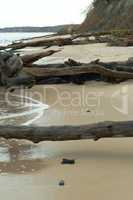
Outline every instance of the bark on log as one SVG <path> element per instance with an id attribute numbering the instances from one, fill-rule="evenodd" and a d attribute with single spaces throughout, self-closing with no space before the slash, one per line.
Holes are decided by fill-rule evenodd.
<path id="1" fill-rule="evenodd" d="M 0 126 L 0 137 L 2 137 L 8 139 L 25 139 L 37 143 L 41 141 L 67 141 L 74 140 L 91 139 L 98 140 L 102 138 L 112 138 L 129 137 L 133 137 L 133 121 L 125 121 L 123 122 L 103 122 L 95 124 L 90 125 L 72 126 L 61 126 L 43 127 L 39 127 L 19 126 Z"/>

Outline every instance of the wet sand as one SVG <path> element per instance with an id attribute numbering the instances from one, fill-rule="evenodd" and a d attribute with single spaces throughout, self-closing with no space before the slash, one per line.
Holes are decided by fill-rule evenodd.
<path id="1" fill-rule="evenodd" d="M 68 125 L 70 124 L 75 125 L 82 124 L 95 123 L 101 121 L 109 121 L 113 120 L 115 121 L 128 120 L 132 120 L 133 112 L 133 81 L 129 81 L 119 84 L 114 84 L 112 85 L 107 83 L 99 82 L 89 82 L 82 86 L 72 84 L 56 85 L 49 86 L 47 85 L 43 87 L 41 86 L 35 86 L 31 92 L 35 99 L 38 97 L 36 91 L 38 91 L 41 96 L 39 95 L 38 100 L 44 103 L 49 105 L 49 109 L 45 110 L 44 115 L 34 123 L 41 126 L 60 125 Z"/>
<path id="2" fill-rule="evenodd" d="M 133 139 L 105 139 L 97 142 L 91 141 L 49 142 L 41 142 L 38 146 L 27 141 L 10 141 L 0 140 L 0 190 L 1 198 L 7 200 L 27 199 L 38 200 L 61 200 L 74 199 L 79 200 L 82 198 L 86 200 L 90 198 L 92 200 L 110 200 L 119 199 L 123 200 L 132 198 L 133 166 Z M 42 102 L 50 106 L 48 110 L 45 110 L 41 118 L 33 122 L 32 126 L 39 126 L 73 124 L 79 124 L 94 123 L 99 121 L 116 120 L 132 120 L 133 112 L 133 81 L 129 81 L 124 83 L 111 85 L 106 83 L 98 82 L 89 82 L 82 86 L 72 85 L 34 86 L 27 95 Z M 75 165 L 62 165 L 61 162 L 62 158 L 75 159 Z M 106 59 L 111 61 L 112 51 L 106 55 Z M 58 185 L 60 180 L 65 180 L 65 185 L 61 187 Z M 101 47 L 105 50 L 98 52 L 102 57 L 107 48 Z M 123 52 L 117 59 L 120 61 L 123 56 Z M 116 54 L 114 50 L 114 59 Z M 126 52 L 126 47 L 124 51 Z"/>
<path id="3" fill-rule="evenodd" d="M 27 199 L 38 200 L 47 199 L 51 200 L 56 199 L 81 199 L 81 197 L 85 199 L 91 198 L 92 199 L 123 199 L 121 200 L 132 199 L 132 187 L 133 177 L 132 173 L 133 159 L 132 153 L 133 149 L 132 145 L 133 141 L 132 139 L 123 139 L 115 140 L 111 139 L 97 142 L 89 141 L 65 142 L 60 143 L 56 142 L 44 142 L 36 146 L 29 144 L 25 145 L 24 141 L 18 148 L 18 142 L 11 144 L 8 153 L 11 159 L 7 161 L 6 158 L 0 162 L 0 167 L 4 172 L 1 173 L 0 180 L 0 190 L 2 199 L 21 199 Z M 68 158 L 72 158 L 76 159 L 76 164 L 71 166 L 66 166 L 60 164 L 63 157 Z M 65 187 L 58 186 L 59 181 L 63 179 L 65 182 Z"/>

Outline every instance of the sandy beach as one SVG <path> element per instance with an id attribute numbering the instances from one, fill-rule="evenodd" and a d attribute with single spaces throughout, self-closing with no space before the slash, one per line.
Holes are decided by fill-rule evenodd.
<path id="1" fill-rule="evenodd" d="M 64 200 L 68 199 L 75 200 L 86 199 L 97 200 L 132 199 L 132 189 L 133 175 L 132 171 L 133 157 L 133 139 L 106 139 L 96 142 L 92 141 L 48 142 L 41 142 L 38 146 L 27 141 L 10 141 L 0 140 L 0 188 L 1 198 L 7 200 L 25 199 L 40 200 Z M 63 125 L 72 124 L 72 125 L 94 123 L 102 121 L 132 120 L 133 114 L 133 81 L 129 81 L 119 84 L 111 84 L 92 81 L 94 82 L 88 82 L 84 85 L 78 85 L 70 84 L 37 86 L 33 87 L 27 95 L 50 107 L 44 111 L 40 117 L 31 124 L 33 126 Z M 99 58 L 103 61 L 113 61 L 126 60 L 133 55 L 133 47 L 107 47 L 106 44 L 90 44 L 92 45 L 72 46 L 63 47 L 62 51 L 50 57 L 41 60 L 40 62 L 55 62 L 63 61 L 69 58 L 87 62 Z M 75 165 L 61 165 L 62 158 L 75 159 Z M 64 180 L 65 186 L 59 186 L 60 180 Z"/>

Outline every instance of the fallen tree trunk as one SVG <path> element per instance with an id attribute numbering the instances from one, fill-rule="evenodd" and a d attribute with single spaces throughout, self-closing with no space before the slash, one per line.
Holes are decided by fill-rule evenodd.
<path id="1" fill-rule="evenodd" d="M 57 77 L 71 75 L 89 74 L 99 74 L 108 77 L 117 78 L 128 79 L 132 79 L 133 77 L 133 73 L 117 71 L 108 69 L 104 67 L 97 64 L 89 64 L 86 66 L 87 65 L 83 66 L 66 67 L 62 68 L 40 68 L 36 67 L 32 68 L 25 68 L 25 70 L 26 70 L 32 74 L 32 75 L 41 77 L 52 77 L 56 76 Z"/>
<path id="2" fill-rule="evenodd" d="M 95 64 L 97 64 L 104 67 L 108 69 L 120 71 L 133 72 L 133 57 L 129 58 L 128 60 L 124 61 L 107 62 L 103 62 L 99 60 L 101 59 L 97 59 L 89 63 L 84 63 L 78 62 L 72 59 L 69 59 L 63 63 L 57 63 L 53 64 L 55 63 L 49 64 L 36 64 L 26 65 L 25 63 L 25 67 L 29 67 L 32 68 L 30 67 L 46 68 L 57 68 L 73 66 L 86 66 L 92 64 L 90 65 Z"/>
<path id="3" fill-rule="evenodd" d="M 82 84 L 86 81 L 91 80 L 100 80 L 109 82 L 116 83 L 127 80 L 133 78 L 133 58 L 129 58 L 127 61 L 117 62 L 110 62 L 106 63 L 102 62 L 98 59 L 92 62 L 88 63 L 81 63 L 71 59 L 63 63 L 49 64 L 40 64 L 42 65 L 35 64 L 27 65 L 25 68 L 26 71 L 30 73 L 34 76 L 36 77 L 37 83 L 42 84 L 49 84 L 64 83 L 68 83 L 73 82 L 78 84 Z"/>
<path id="4" fill-rule="evenodd" d="M 49 77 L 57 77 L 70 76 L 74 76 L 86 74 L 97 74 L 108 79 L 113 81 L 114 82 L 122 81 L 124 80 L 133 79 L 133 73 L 120 71 L 112 70 L 104 67 L 98 64 L 92 63 L 88 64 L 86 64 L 78 66 L 74 66 L 64 67 L 57 68 L 53 67 L 49 68 L 40 68 L 36 67 L 30 68 L 25 68 L 25 71 L 31 74 L 36 77 L 44 78 Z"/>
<path id="5" fill-rule="evenodd" d="M 106 81 L 114 83 L 116 83 L 130 79 L 133 79 L 133 58 L 128 59 L 127 61 L 121 62 L 112 62 L 106 63 L 102 62 L 98 59 L 92 62 L 88 63 L 84 63 L 76 62 L 75 60 L 69 59 L 64 63 L 50 64 L 46 65 L 42 65 L 34 64 L 34 62 L 44 57 L 49 56 L 61 50 L 56 50 L 44 51 L 44 50 L 39 52 L 21 56 L 20 58 L 22 61 L 24 69 L 25 72 L 32 75 L 23 79 L 18 76 L 19 72 L 21 72 L 22 68 L 22 66 L 19 70 L 19 66 L 15 63 L 15 68 L 13 64 L 8 64 L 9 71 L 8 69 L 7 72 L 5 67 L 4 73 L 6 78 L 4 81 L 4 85 L 8 86 L 17 84 L 15 85 L 19 85 L 24 82 L 24 86 L 27 82 L 29 87 L 35 83 L 35 81 L 33 81 L 34 77 L 37 82 L 37 84 L 46 84 L 67 83 L 72 82 L 78 84 L 82 84 L 86 81 L 91 80 L 99 80 Z M 8 77 L 6 77 L 6 73 L 9 74 L 10 71 L 13 75 Z M 29 84 L 31 76 L 32 76 L 31 83 L 32 84 Z M 14 56 L 15 58 L 13 59 L 17 59 L 20 57 Z M 17 76 L 12 72 L 17 72 Z M 93 75 L 93 79 L 89 77 Z M 97 75 L 99 76 L 97 79 Z"/>
<path id="6" fill-rule="evenodd" d="M 38 60 L 42 58 L 50 56 L 54 54 L 55 53 L 59 52 L 61 50 L 55 50 L 43 51 L 42 49 L 42 51 L 35 53 L 25 55 L 21 56 L 22 62 L 23 60 L 23 65 L 25 66 L 29 64 L 33 63 Z"/>
<path id="7" fill-rule="evenodd" d="M 58 37 L 45 38 L 31 39 L 29 41 L 27 40 L 28 41 L 23 41 L 15 43 L 13 43 L 3 47 L 2 45 L 0 48 L 0 50 L 7 49 L 17 50 L 20 49 L 28 47 L 41 47 L 46 46 L 44 47 L 57 46 L 70 45 L 72 44 L 72 40 L 71 36 L 69 37 L 60 37 L 56 36 Z"/>
<path id="8" fill-rule="evenodd" d="M 37 143 L 41 141 L 65 141 L 74 140 L 91 139 L 98 140 L 101 138 L 112 138 L 129 137 L 133 137 L 133 121 L 127 121 L 123 122 L 104 122 L 90 125 L 72 126 L 61 126 L 43 127 L 39 127 L 19 126 L 0 126 L 0 137 L 2 137 L 8 139 L 25 139 Z"/>
<path id="9" fill-rule="evenodd" d="M 127 60 L 125 61 L 112 62 L 109 62 L 105 63 L 107 62 L 102 62 L 98 59 L 90 63 L 93 63 L 98 64 L 106 68 L 113 70 L 122 71 L 129 72 L 133 72 L 133 59 L 132 57 Z"/>

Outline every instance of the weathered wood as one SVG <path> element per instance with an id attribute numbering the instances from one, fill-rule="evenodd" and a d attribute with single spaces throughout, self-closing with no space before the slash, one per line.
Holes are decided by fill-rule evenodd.
<path id="1" fill-rule="evenodd" d="M 56 46 L 72 45 L 85 44 L 101 42 L 107 42 L 112 45 L 119 46 L 132 46 L 133 44 L 133 31 L 131 30 L 127 30 L 129 31 L 113 31 L 97 32 L 77 33 L 76 33 L 72 35 L 63 34 L 63 35 L 58 34 L 45 36 L 35 37 L 27 39 L 23 39 L 23 40 L 17 42 L 13 42 L 13 43 L 6 46 L 0 46 L 0 50 L 9 49 L 16 50 L 28 47 L 48 47 L 58 45 Z M 88 39 L 92 36 L 95 37 L 95 40 L 92 40 Z M 83 39 L 84 37 L 84 41 Z"/>
<path id="2" fill-rule="evenodd" d="M 98 59 L 96 60 L 91 62 L 92 64 L 96 63 L 94 64 L 98 64 L 106 68 L 113 70 L 121 71 L 130 72 L 132 73 L 133 71 L 133 59 L 132 57 L 127 60 L 125 61 L 109 62 L 102 62 Z"/>
<path id="3" fill-rule="evenodd" d="M 1 45 L 0 49 L 2 50 L 5 49 L 9 49 L 16 50 L 28 47 L 44 47 L 42 46 L 46 47 L 45 46 L 51 47 L 49 46 L 57 46 L 70 45 L 72 44 L 72 40 L 71 36 L 63 37 L 65 38 L 58 36 L 57 37 L 45 38 L 47 37 L 42 38 L 42 37 L 37 39 L 33 39 L 31 38 L 30 40 L 22 41 L 14 43 L 8 45 L 3 47 Z"/>
<path id="4" fill-rule="evenodd" d="M 15 89 L 17 87 L 18 87 L 22 86 L 26 88 L 30 88 L 34 85 L 36 84 L 34 76 L 33 76 L 22 71 L 22 72 L 17 75 L 17 76 L 9 78 L 6 79 L 6 84 L 4 85 L 3 86 L 7 88 L 10 88 L 11 90 L 11 91 Z"/>
<path id="5" fill-rule="evenodd" d="M 57 63 L 53 64 L 55 63 L 49 64 L 37 64 L 25 65 L 25 67 L 30 67 L 47 68 L 59 68 L 73 66 L 86 66 L 92 64 L 90 65 L 95 64 L 97 64 L 106 68 L 109 69 L 120 71 L 133 72 L 133 59 L 132 57 L 130 58 L 129 59 L 125 61 L 105 62 L 100 61 L 100 59 L 97 59 L 89 63 L 84 63 L 78 62 L 72 59 L 69 59 L 63 63 Z"/>
<path id="6" fill-rule="evenodd" d="M 116 83 L 130 79 L 132 79 L 133 71 L 133 58 L 129 58 L 127 61 L 111 62 L 107 62 L 109 63 L 102 62 L 98 59 L 89 63 L 81 63 L 71 59 L 63 63 L 49 64 L 36 64 L 26 65 L 25 70 L 36 76 L 37 83 L 42 84 L 47 84 L 64 83 L 68 83 L 73 82 L 78 84 L 82 84 L 86 81 L 91 80 L 100 80 L 108 82 Z"/>
<path id="7" fill-rule="evenodd" d="M 93 43 L 97 42 L 101 42 L 100 37 L 100 35 L 105 35 L 105 32 L 101 32 L 103 33 L 87 33 L 83 34 L 65 35 L 50 35 L 46 37 L 42 37 L 32 38 L 22 40 L 19 42 L 15 42 L 6 46 L 2 46 L 1 45 L 0 50 L 7 49 L 17 50 L 28 47 L 45 47 L 56 46 L 73 45 L 79 45 Z M 92 36 L 95 36 L 97 40 L 93 41 L 88 38 Z M 105 42 L 109 41 L 107 40 L 103 41 Z M 84 37 L 84 41 L 83 39 Z M 107 32 L 106 33 L 107 35 Z"/>
<path id="8" fill-rule="evenodd" d="M 14 139 L 12 138 L 19 139 L 25 139 L 37 143 L 41 141 L 65 141 L 74 140 L 91 139 L 98 140 L 102 138 L 112 138 L 129 137 L 133 137 L 133 121 L 125 121 L 123 122 L 104 122 L 90 125 L 72 126 L 61 126 L 43 127 L 39 127 L 19 126 L 0 126 L 0 137 L 2 137 L 8 139 Z"/>
<path id="9" fill-rule="evenodd" d="M 54 54 L 55 53 L 59 52 L 61 50 L 48 50 L 50 51 L 41 50 L 40 52 L 32 53 L 33 54 L 28 54 L 21 56 L 22 62 L 23 60 L 23 65 L 25 66 L 34 62 L 42 58 L 50 56 Z"/>
<path id="10" fill-rule="evenodd" d="M 86 64 L 79 66 L 75 66 L 63 67 L 57 68 L 53 67 L 49 68 L 40 68 L 36 67 L 32 68 L 25 68 L 26 72 L 28 72 L 34 76 L 37 77 L 56 77 L 69 76 L 73 76 L 87 74 L 97 74 L 101 76 L 103 76 L 110 79 L 114 80 L 114 82 L 119 79 L 122 80 L 124 80 L 133 79 L 133 73 L 120 71 L 112 70 L 108 68 L 106 68 L 98 64 L 92 63 L 88 64 Z"/>
<path id="11" fill-rule="evenodd" d="M 0 85 L 1 85 L 8 88 L 8 87 L 24 85 L 23 86 L 31 87 L 35 82 L 35 80 L 33 76 L 28 73 L 24 73 L 23 71 L 23 67 L 26 65 L 30 64 L 44 57 L 50 56 L 51 55 L 55 53 L 61 51 L 59 50 L 51 50 L 47 51 L 41 50 L 43 51 L 35 52 L 37 53 L 28 54 L 21 56 L 18 55 L 11 52 L 0 52 Z"/>
<path id="12" fill-rule="evenodd" d="M 1 63 L 1 80 L 2 84 L 8 87 L 10 85 L 14 85 L 14 83 L 20 85 L 20 83 L 27 82 L 28 84 L 30 79 L 32 76 L 32 84 L 36 82 L 34 80 L 33 82 L 34 76 L 37 83 L 45 84 L 66 83 L 73 82 L 77 84 L 83 84 L 85 81 L 90 80 L 90 74 L 91 76 L 91 81 L 92 79 L 92 75 L 95 76 L 93 80 L 97 79 L 97 75 L 99 76 L 98 80 L 106 81 L 114 83 L 124 81 L 129 79 L 133 79 L 133 58 L 128 59 L 127 61 L 121 62 L 112 62 L 106 63 L 102 62 L 98 59 L 92 62 L 88 63 L 81 63 L 74 60 L 70 59 L 64 63 L 51 64 L 45 65 L 34 64 L 35 61 L 44 57 L 49 56 L 61 50 L 52 50 L 46 51 L 42 50 L 42 51 L 26 55 L 21 56 L 12 54 L 6 61 L 2 62 Z M 24 71 L 30 75 L 29 77 L 23 78 L 17 75 L 21 74 L 23 68 L 24 66 Z M 3 64 L 4 62 L 4 68 L 3 66 L 2 68 Z M 22 68 L 22 64 L 23 62 L 23 66 Z M 20 82 L 19 80 L 20 77 Z"/>
<path id="13" fill-rule="evenodd" d="M 129 46 L 133 46 L 133 34 L 129 36 L 119 37 L 114 37 L 109 40 L 111 41 L 108 41 L 108 45 L 111 46 L 122 46 L 126 47 Z"/>

